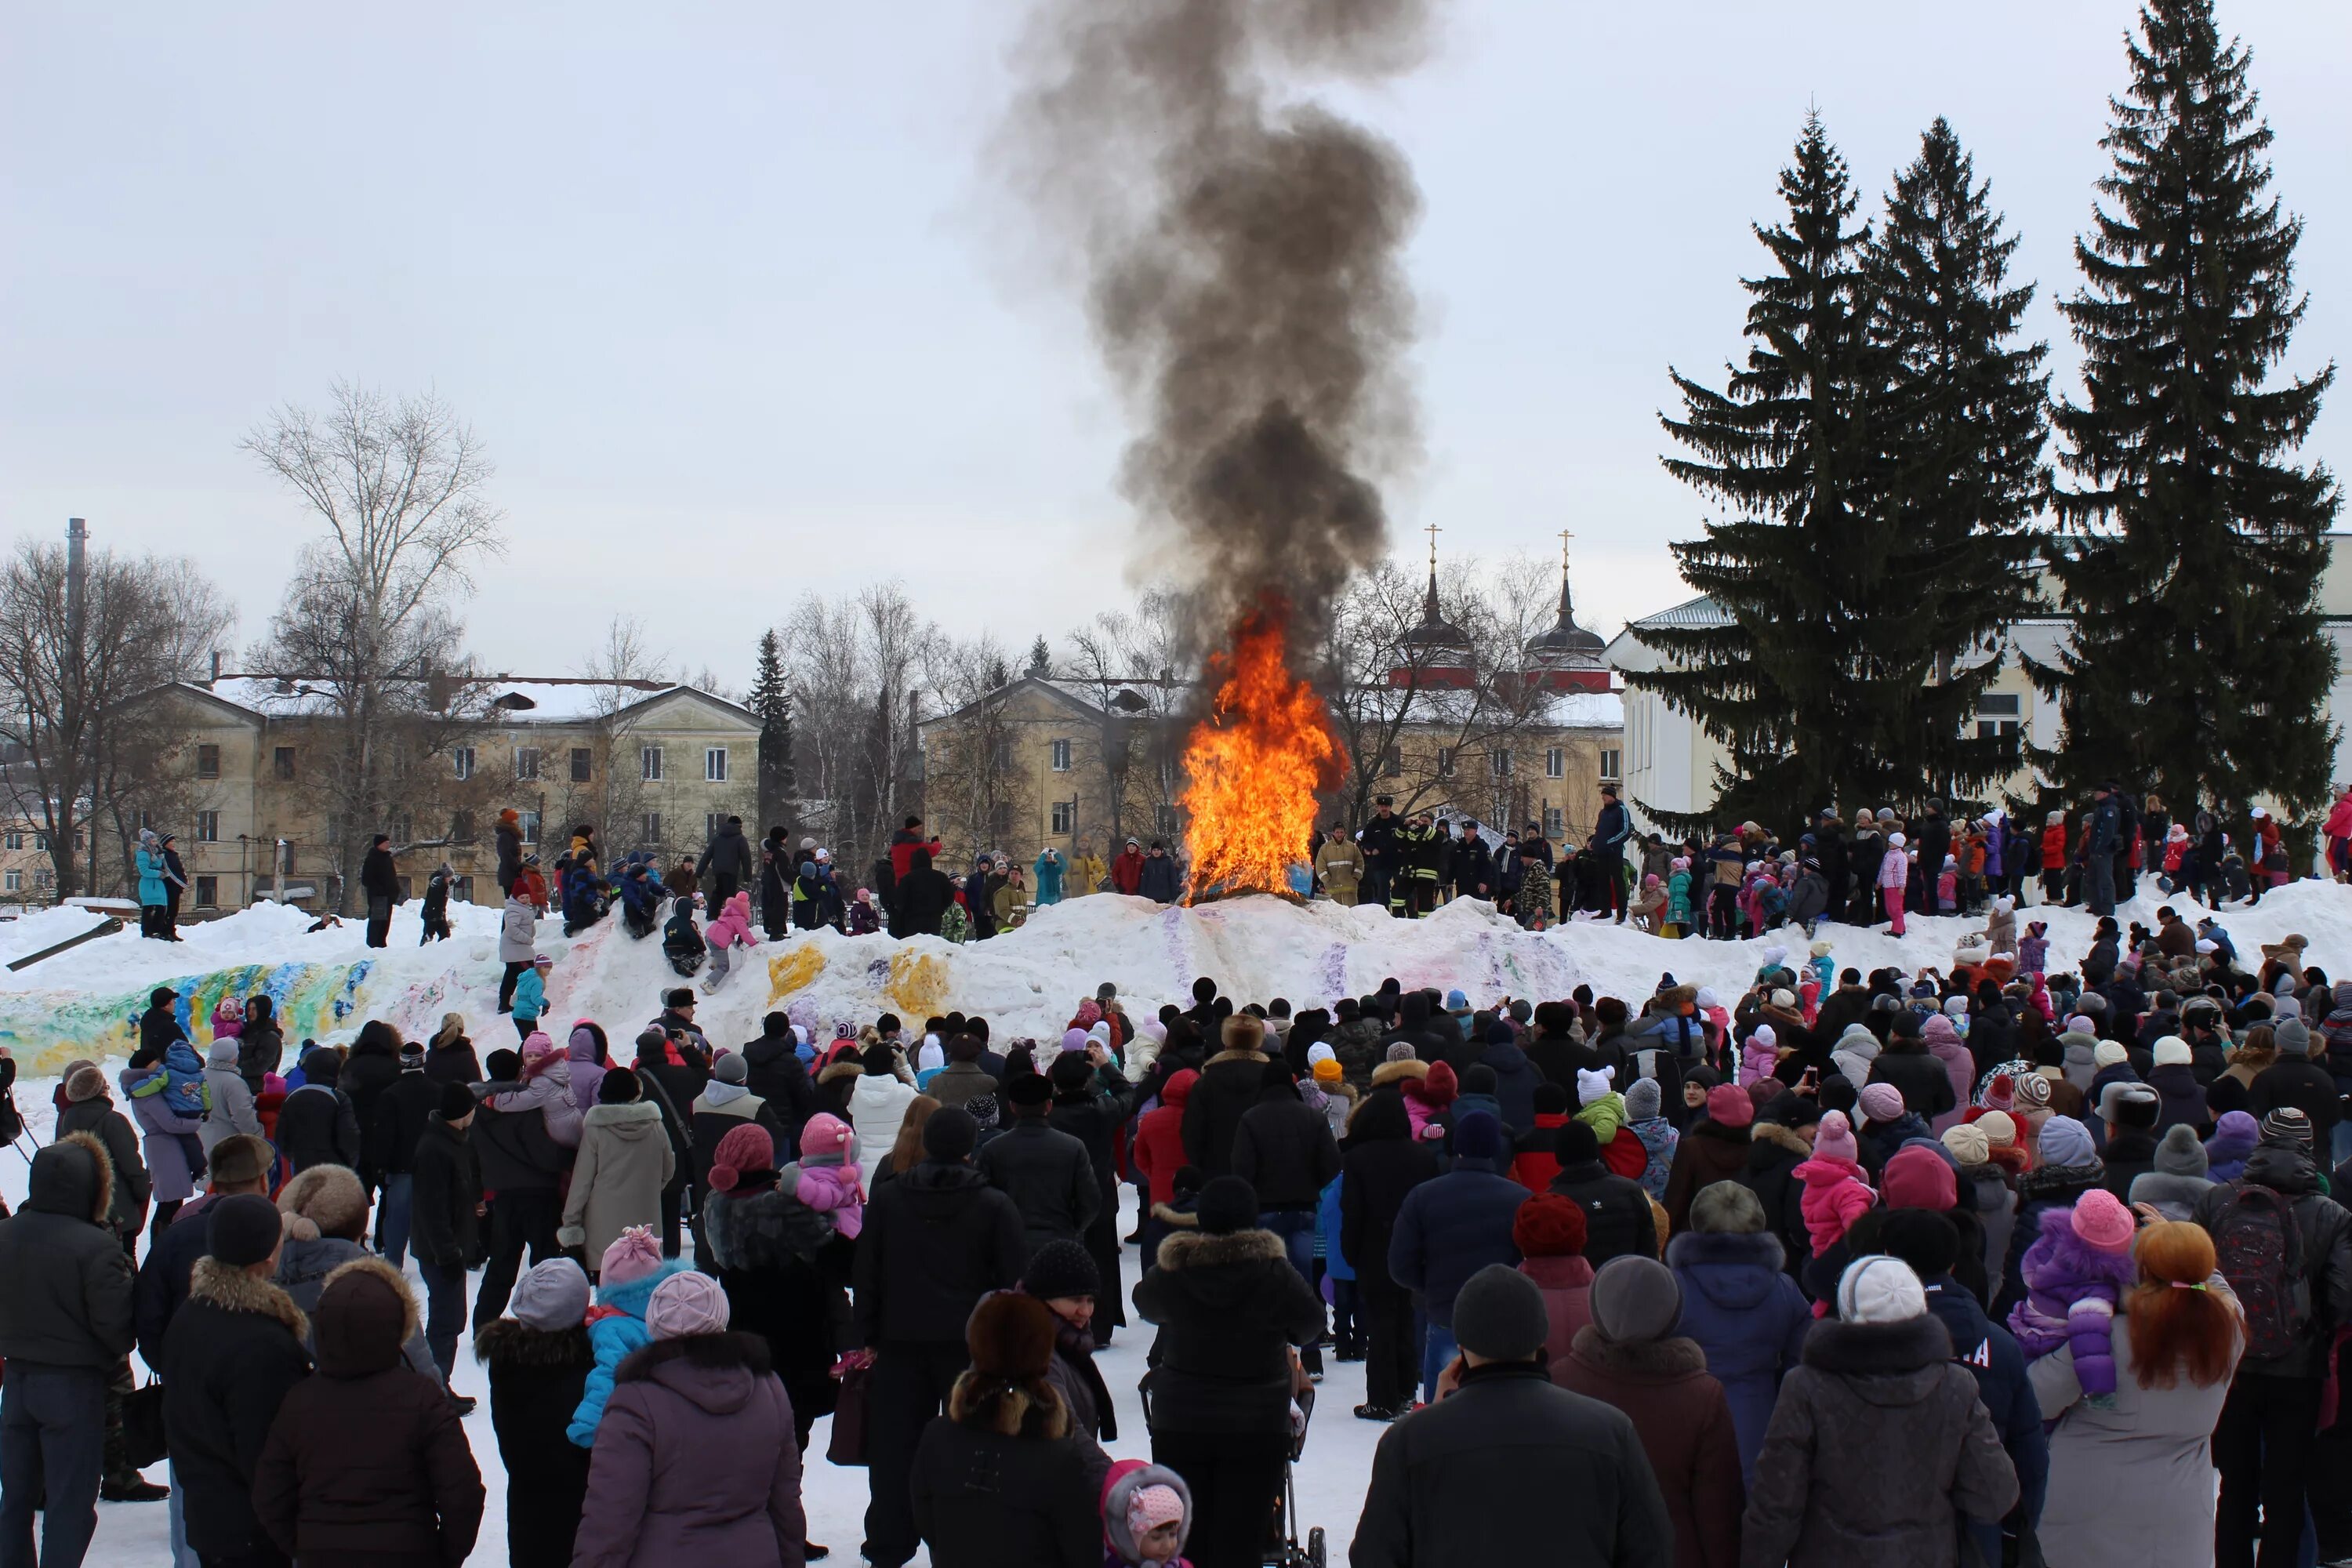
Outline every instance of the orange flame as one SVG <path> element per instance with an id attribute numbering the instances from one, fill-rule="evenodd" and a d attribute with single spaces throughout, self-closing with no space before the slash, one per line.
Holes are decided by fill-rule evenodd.
<path id="1" fill-rule="evenodd" d="M 1270 598 L 1238 625 L 1231 649 L 1211 656 L 1208 673 L 1220 683 L 1209 715 L 1194 727 L 1183 760 L 1188 781 L 1179 801 L 1189 817 L 1186 838 L 1192 859 L 1190 899 L 1206 891 L 1289 891 L 1286 868 L 1308 858 L 1317 817 L 1316 790 L 1335 785 L 1346 763 L 1324 702 L 1286 665 L 1284 605 Z"/>

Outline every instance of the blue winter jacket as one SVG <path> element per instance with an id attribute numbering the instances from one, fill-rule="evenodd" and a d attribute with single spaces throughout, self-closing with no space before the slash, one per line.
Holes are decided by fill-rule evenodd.
<path id="1" fill-rule="evenodd" d="M 1041 906 L 1060 902 L 1063 897 L 1063 881 L 1066 864 L 1057 858 L 1049 860 L 1042 851 L 1033 868 L 1033 885 L 1035 903 Z"/>
<path id="2" fill-rule="evenodd" d="M 2010 1331 L 1989 1319 L 1973 1296 L 1947 1274 L 1924 1282 L 1929 1310 L 1948 1330 L 1955 1350 L 1954 1358 L 1977 1378 L 1980 1398 L 2016 1470 L 2021 1491 L 2020 1516 L 2027 1528 L 2038 1523 L 2046 1491 L 2049 1447 L 2038 1400 L 2029 1380 L 2023 1353 Z M 1977 1533 L 1985 1563 L 2002 1562 L 2000 1525 L 1971 1520 L 1966 1527 Z"/>
<path id="3" fill-rule="evenodd" d="M 1340 1194 L 1343 1178 L 1334 1178 L 1321 1192 L 1318 1210 L 1318 1225 L 1323 1242 L 1327 1275 L 1335 1279 L 1353 1281 L 1357 1276 L 1353 1266 L 1345 1256 L 1341 1241 L 1343 1228 Z"/>
<path id="4" fill-rule="evenodd" d="M 1465 1162 L 1450 1173 L 1417 1186 L 1408 1194 L 1394 1223 L 1388 1264 L 1394 1282 L 1420 1294 L 1428 1321 L 1449 1329 L 1455 1296 L 1471 1277 L 1491 1263 L 1515 1267 L 1521 1258 L 1511 1234 L 1517 1208 L 1531 1195 L 1522 1184 Z"/>
<path id="5" fill-rule="evenodd" d="M 1500 1119 L 1513 1135 L 1524 1135 L 1535 1128 L 1534 1089 L 1543 1077 L 1529 1062 L 1523 1049 L 1515 1043 L 1488 1043 L 1478 1060 L 1495 1071 L 1496 1081 L 1495 1095 L 1499 1106 Z"/>
<path id="6" fill-rule="evenodd" d="M 541 1016 L 545 1007 L 545 981 L 536 966 L 519 975 L 513 994 L 511 1010 L 517 1020 L 534 1021 Z"/>
<path id="7" fill-rule="evenodd" d="M 142 906 L 163 906 L 169 902 L 164 875 L 166 865 L 164 857 L 160 848 L 152 849 L 142 846 L 135 853 L 135 863 L 139 877 L 138 898 Z"/>
<path id="8" fill-rule="evenodd" d="M 1697 1342 L 1705 1352 L 1708 1373 L 1722 1384 L 1731 1409 L 1744 1479 L 1750 1481 L 1784 1373 L 1800 1363 L 1803 1342 L 1813 1321 L 1810 1305 L 1785 1268 L 1782 1246 L 1772 1234 L 1685 1232 L 1669 1243 L 1665 1258 L 1682 1290 L 1682 1314 L 1676 1332 Z"/>
<path id="9" fill-rule="evenodd" d="M 664 1279 L 690 1267 L 684 1259 L 665 1259 L 659 1268 L 650 1275 L 618 1285 L 599 1287 L 597 1305 L 611 1311 L 593 1319 L 588 1329 L 595 1361 L 585 1380 L 583 1396 L 566 1433 L 569 1439 L 580 1447 L 591 1447 L 607 1399 L 614 1388 L 616 1369 L 629 1353 L 651 1342 L 645 1317 L 653 1291 Z"/>

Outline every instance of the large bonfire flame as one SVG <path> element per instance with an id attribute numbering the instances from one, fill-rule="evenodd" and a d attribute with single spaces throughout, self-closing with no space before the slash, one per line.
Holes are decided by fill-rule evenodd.
<path id="1" fill-rule="evenodd" d="M 1324 702 L 1288 667 L 1286 649 L 1286 605 L 1270 595 L 1236 627 L 1231 650 L 1211 655 L 1208 673 L 1219 684 L 1210 712 L 1191 733 L 1184 759 L 1187 782 L 1180 801 L 1189 816 L 1186 840 L 1192 860 L 1187 902 L 1212 892 L 1288 891 L 1286 868 L 1307 856 L 1317 817 L 1317 791 L 1336 785 L 1346 761 Z"/>

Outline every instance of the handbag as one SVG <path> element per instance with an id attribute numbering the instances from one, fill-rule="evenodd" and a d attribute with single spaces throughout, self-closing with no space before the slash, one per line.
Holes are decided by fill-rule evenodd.
<path id="1" fill-rule="evenodd" d="M 867 1405 L 875 1352 L 861 1349 L 845 1353 L 829 1371 L 839 1386 L 832 1423 L 826 1458 L 835 1466 L 863 1467 L 867 1463 Z"/>
<path id="2" fill-rule="evenodd" d="M 163 1460 L 167 1453 L 164 1422 L 164 1386 L 160 1381 L 152 1379 L 124 1397 L 122 1414 L 125 1457 L 131 1470 L 143 1469 Z"/>

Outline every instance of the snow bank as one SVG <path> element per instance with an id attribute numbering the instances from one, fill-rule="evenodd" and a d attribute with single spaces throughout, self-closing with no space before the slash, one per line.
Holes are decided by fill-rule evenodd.
<path id="1" fill-rule="evenodd" d="M 1376 989 L 1382 979 L 1465 991 L 1475 1003 L 1562 996 L 1579 984 L 1631 999 L 1647 995 L 1664 975 L 1736 994 L 1776 945 L 1801 959 L 1806 944 L 1793 930 L 1739 943 L 1664 940 L 1625 928 L 1575 922 L 1536 935 L 1474 901 L 1457 901 L 1422 921 L 1393 921 L 1383 910 L 1248 897 L 1185 910 L 1101 893 L 1042 910 L 1026 926 L 984 943 L 800 933 L 737 955 L 736 973 L 698 1016 L 719 1041 L 749 1040 L 772 1007 L 821 1035 L 890 1009 L 913 1022 L 952 1008 L 988 1017 L 1000 1036 L 1053 1036 L 1101 981 L 1114 982 L 1131 1014 L 1147 1017 L 1165 1001 L 1187 1004 L 1195 976 L 1213 975 L 1230 995 L 1307 1007 Z M 208 1039 L 211 1006 L 222 996 L 268 992 L 276 1001 L 289 1039 L 348 1040 L 367 1017 L 387 1018 L 408 1038 L 425 1038 L 448 1011 L 462 1014 L 478 1043 L 505 1044 L 512 1026 L 496 1014 L 498 910 L 453 907 L 454 938 L 420 947 L 417 904 L 396 914 L 388 949 L 367 950 L 360 921 L 312 934 L 301 911 L 265 905 L 184 930 L 185 942 L 169 945 L 124 930 L 0 979 L 0 1035 L 28 1076 L 53 1072 L 72 1057 L 127 1054 L 150 989 L 171 984 L 194 1037 Z M 612 920 L 572 939 L 552 920 L 541 923 L 540 949 L 556 959 L 548 987 L 555 1024 L 593 1017 L 621 1047 L 659 1011 L 659 993 L 677 982 L 655 939 L 635 941 Z M 2352 973 L 2352 888 L 2305 880 L 2221 917 L 2249 963 L 2262 944 L 2298 931 L 2309 940 L 2308 960 L 2334 974 Z M 1879 931 L 1826 927 L 1840 966 L 1944 966 L 1972 920 L 1917 918 L 1901 940 Z M 72 910 L 47 911 L 0 928 L 0 959 L 17 957 L 89 928 L 95 917 Z M 2021 918 L 2050 921 L 2053 971 L 2071 967 L 2089 945 L 2094 921 L 2082 910 L 2030 909 Z M 2118 917 L 2154 922 L 2153 884 Z"/>

